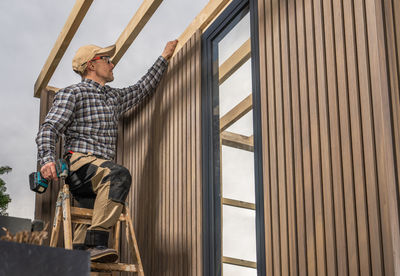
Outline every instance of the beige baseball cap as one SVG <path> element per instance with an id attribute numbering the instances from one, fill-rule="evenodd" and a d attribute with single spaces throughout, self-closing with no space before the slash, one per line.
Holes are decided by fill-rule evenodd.
<path id="1" fill-rule="evenodd" d="M 76 53 L 72 61 L 72 66 L 74 71 L 78 73 L 82 73 L 86 70 L 87 62 L 94 58 L 96 55 L 101 54 L 112 57 L 115 53 L 116 48 L 115 44 L 104 48 L 94 45 L 86 45 L 79 48 Z"/>

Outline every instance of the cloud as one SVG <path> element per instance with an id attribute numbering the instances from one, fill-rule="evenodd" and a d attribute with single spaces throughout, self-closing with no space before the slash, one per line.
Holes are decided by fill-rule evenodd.
<path id="1" fill-rule="evenodd" d="M 29 190 L 28 174 L 36 169 L 36 147 L 34 139 L 38 130 L 39 118 L 39 99 L 33 97 L 33 86 L 59 34 L 67 19 L 75 1 L 33 0 L 28 1 L 16 0 L 1 0 L 0 5 L 0 35 L 3 39 L 1 44 L 2 64 L 0 71 L 1 86 L 0 91 L 0 165 L 10 165 L 14 170 L 4 178 L 7 184 L 7 191 L 12 199 L 8 211 L 11 216 L 33 218 L 34 210 L 34 193 Z M 209 1 L 203 0 L 199 1 L 171 0 L 163 2 L 115 69 L 116 80 L 111 84 L 116 87 L 121 87 L 134 83 L 147 69 L 161 52 L 166 42 L 179 36 L 205 5 Z M 101 0 L 94 1 L 59 65 L 49 84 L 58 87 L 63 87 L 79 81 L 79 77 L 71 70 L 71 61 L 75 52 L 80 46 L 91 43 L 105 46 L 115 42 L 136 11 L 141 1 L 122 0 L 116 1 Z"/>

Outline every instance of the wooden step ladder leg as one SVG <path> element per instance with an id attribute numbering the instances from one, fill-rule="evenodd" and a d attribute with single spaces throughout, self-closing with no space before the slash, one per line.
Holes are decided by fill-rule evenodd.
<path id="1" fill-rule="evenodd" d="M 114 247 L 119 257 L 120 253 L 119 251 L 120 243 L 120 235 L 121 221 L 118 221 L 115 226 L 114 233 Z"/>
<path id="2" fill-rule="evenodd" d="M 59 235 L 60 226 L 62 218 L 62 191 L 60 191 L 57 199 L 55 213 L 52 229 L 51 237 L 50 242 L 50 246 L 52 247 L 56 247 Z"/>
<path id="3" fill-rule="evenodd" d="M 70 202 L 69 189 L 68 185 L 64 184 L 63 187 L 63 197 L 62 202 L 63 212 L 63 216 L 64 236 L 64 240 L 65 248 L 68 249 L 73 249 L 72 242 L 72 236 L 71 215 L 71 206 Z"/>
<path id="4" fill-rule="evenodd" d="M 126 231 L 127 235 L 126 235 L 132 250 L 134 252 L 136 259 L 138 267 L 138 275 L 140 276 L 144 276 L 144 272 L 138 247 L 136 238 L 131 218 L 127 209 L 127 207 L 125 211 L 126 225 Z"/>

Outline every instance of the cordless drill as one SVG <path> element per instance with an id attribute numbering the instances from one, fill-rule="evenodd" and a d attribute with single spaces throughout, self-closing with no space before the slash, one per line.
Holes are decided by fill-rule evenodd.
<path id="1" fill-rule="evenodd" d="M 30 189 L 35 192 L 40 193 L 44 193 L 48 187 L 48 186 L 50 182 L 42 176 L 40 172 L 32 172 L 29 176 Z M 68 166 L 67 162 L 63 159 L 58 159 L 56 162 L 56 170 L 57 176 L 63 180 L 64 183 L 65 179 L 68 175 Z"/>

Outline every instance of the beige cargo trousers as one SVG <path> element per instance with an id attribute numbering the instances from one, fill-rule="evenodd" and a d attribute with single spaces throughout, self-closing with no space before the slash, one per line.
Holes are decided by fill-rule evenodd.
<path id="1" fill-rule="evenodd" d="M 93 208 L 93 213 L 92 222 L 90 226 L 83 224 L 75 224 L 74 237 L 73 241 L 74 249 L 84 249 L 88 247 L 103 246 L 107 247 L 108 241 L 109 231 L 116 223 L 121 213 L 131 185 L 131 176 L 128 169 L 109 160 L 102 159 L 90 153 L 86 154 L 74 152 L 69 152 L 65 158 L 69 164 L 69 175 L 66 181 L 69 184 L 71 192 L 80 207 L 87 208 Z"/>

